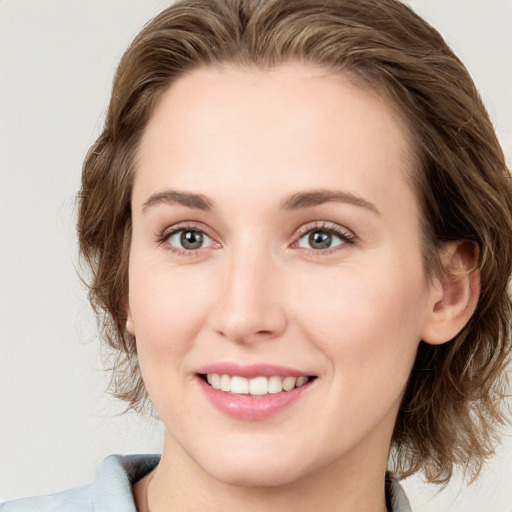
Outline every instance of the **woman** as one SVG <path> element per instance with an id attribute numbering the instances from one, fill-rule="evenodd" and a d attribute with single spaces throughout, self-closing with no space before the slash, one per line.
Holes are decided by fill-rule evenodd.
<path id="1" fill-rule="evenodd" d="M 409 510 L 407 500 L 387 465 L 400 477 L 422 470 L 431 482 L 448 482 L 455 465 L 462 465 L 472 478 L 494 446 L 496 429 L 504 419 L 500 408 L 503 370 L 510 353 L 510 298 L 506 290 L 512 267 L 512 195 L 509 175 L 493 129 L 468 73 L 435 31 L 403 5 L 391 0 L 339 1 L 326 5 L 315 2 L 187 1 L 168 8 L 143 30 L 122 58 L 104 130 L 85 160 L 80 198 L 79 233 L 82 253 L 92 268 L 91 301 L 104 322 L 104 337 L 119 356 L 113 380 L 117 395 L 138 410 L 149 400 L 167 428 L 162 457 L 108 458 L 91 485 L 55 496 L 6 504 L 4 510 L 41 509 L 50 501 L 59 510 L 120 510 L 313 510 Z"/>

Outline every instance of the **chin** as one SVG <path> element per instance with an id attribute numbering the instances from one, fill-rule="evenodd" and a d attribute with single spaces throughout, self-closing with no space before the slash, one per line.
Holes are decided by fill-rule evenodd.
<path id="1" fill-rule="evenodd" d="M 231 470 L 223 466 L 219 471 L 211 475 L 219 481 L 234 486 L 250 488 L 251 487 L 278 487 L 290 484 L 300 478 L 300 474 L 295 472 L 286 471 L 268 470 L 268 468 L 245 468 L 242 470 Z"/>
<path id="2" fill-rule="evenodd" d="M 230 456 L 219 458 L 218 456 L 214 457 L 210 460 L 203 460 L 201 465 L 204 471 L 217 480 L 226 484 L 243 487 L 276 487 L 289 484 L 299 479 L 308 473 L 303 458 L 301 462 L 282 457 L 278 452 L 266 457 L 238 457 L 236 452 L 232 452 Z"/>

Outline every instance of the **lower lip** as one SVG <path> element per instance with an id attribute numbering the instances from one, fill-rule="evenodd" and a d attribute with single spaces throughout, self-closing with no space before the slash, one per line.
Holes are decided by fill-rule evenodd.
<path id="1" fill-rule="evenodd" d="M 303 385 L 288 391 L 283 391 L 279 393 L 256 396 L 231 394 L 214 388 L 205 382 L 202 378 L 198 377 L 198 380 L 203 391 L 213 406 L 223 413 L 236 419 L 249 420 L 260 420 L 268 418 L 277 414 L 298 400 L 311 386 L 314 381 L 310 381 Z"/>

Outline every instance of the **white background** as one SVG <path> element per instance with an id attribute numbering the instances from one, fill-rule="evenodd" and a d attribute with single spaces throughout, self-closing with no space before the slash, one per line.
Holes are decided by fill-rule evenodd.
<path id="1" fill-rule="evenodd" d="M 107 105 L 114 69 L 123 51 L 143 24 L 170 2 L 159 0 L 0 0 L 0 499 L 52 492 L 80 484 L 89 479 L 102 458 L 111 453 L 159 452 L 163 430 L 155 421 L 120 414 L 122 406 L 104 394 L 106 380 L 99 357 L 94 320 L 86 301 L 85 292 L 76 275 L 76 248 L 74 204 L 84 154 L 99 132 Z M 467 65 L 481 91 L 508 154 L 512 155 L 512 0 L 410 0 L 411 5 L 441 31 Z M 512 430 L 508 432 L 502 452 L 469 489 L 456 479 L 436 497 L 437 490 L 415 477 L 405 483 L 415 512 L 512 512 Z"/>

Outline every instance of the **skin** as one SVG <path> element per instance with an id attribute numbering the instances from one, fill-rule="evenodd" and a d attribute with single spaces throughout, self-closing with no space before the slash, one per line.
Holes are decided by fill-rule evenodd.
<path id="1" fill-rule="evenodd" d="M 139 510 L 165 511 L 178 510 L 320 510 L 385 511 L 384 477 L 394 422 L 420 339 L 436 344 L 449 340 L 465 323 L 474 303 L 468 284 L 453 286 L 427 282 L 422 263 L 418 205 L 406 177 L 412 171 L 406 126 L 385 98 L 355 86 L 345 78 L 315 67 L 291 65 L 268 71 L 229 68 L 197 70 L 179 79 L 167 90 L 149 122 L 140 146 L 132 199 L 133 231 L 129 265 L 128 331 L 136 337 L 139 362 L 148 393 L 167 430 L 161 464 L 134 487 Z M 298 401 L 270 418 L 254 421 L 231 418 L 214 408 L 201 391 L 196 373 L 202 365 L 219 362 L 266 363 L 293 367 L 317 378 Z M 337 199 L 293 208 L 282 206 L 296 194 L 320 190 L 342 193 Z M 205 245 L 194 251 L 180 248 L 179 235 L 167 238 L 172 227 L 205 232 Z M 210 205 L 208 210 L 162 198 L 168 190 L 202 195 Z M 308 234 L 335 228 L 341 233 L 327 250 L 310 246 Z M 443 259 L 464 265 L 475 257 L 462 243 L 454 243 L 447 248 Z"/>

